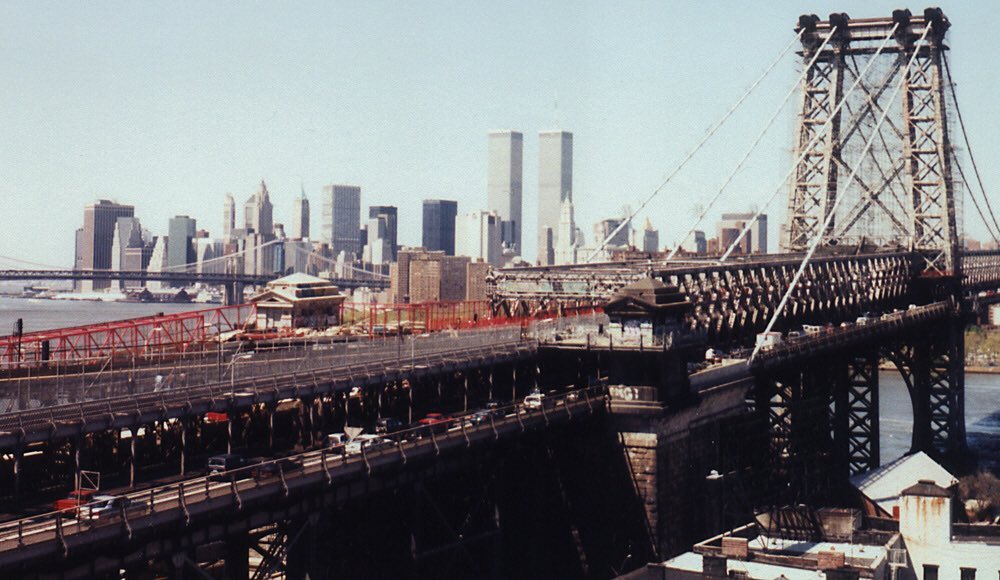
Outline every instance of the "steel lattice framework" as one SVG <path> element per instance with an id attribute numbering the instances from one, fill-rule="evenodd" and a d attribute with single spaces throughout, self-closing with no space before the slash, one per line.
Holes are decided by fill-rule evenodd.
<path id="1" fill-rule="evenodd" d="M 939 9 L 929 9 L 920 17 L 901 9 L 890 18 L 851 20 L 844 14 L 833 14 L 827 22 L 805 16 L 798 21 L 803 44 L 802 56 L 808 68 L 802 82 L 800 112 L 795 141 L 796 165 L 788 197 L 788 222 L 782 245 L 789 251 L 804 251 L 819 237 L 824 244 L 871 242 L 908 246 L 925 255 L 924 270 L 935 275 L 960 275 L 958 206 L 951 177 L 952 148 L 948 138 L 948 119 L 942 71 L 942 53 L 949 22 Z M 892 100 L 895 85 L 900 84 L 902 99 Z"/>

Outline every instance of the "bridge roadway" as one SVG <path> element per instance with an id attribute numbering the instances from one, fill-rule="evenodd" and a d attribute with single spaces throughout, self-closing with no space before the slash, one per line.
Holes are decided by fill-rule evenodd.
<path id="1" fill-rule="evenodd" d="M 358 354 L 337 350 L 326 356 L 309 355 L 293 361 L 262 361 L 262 368 L 270 371 L 250 379 L 211 382 L 183 388 L 113 396 L 94 400 L 0 414 L 0 448 L 8 449 L 17 445 L 189 416 L 247 408 L 256 403 L 275 403 L 284 399 L 310 397 L 388 382 L 449 373 L 527 359 L 536 354 L 537 342 L 522 338 L 518 327 L 406 338 L 407 344 L 396 339 L 372 342 Z"/>
<path id="2" fill-rule="evenodd" d="M 225 380 L 239 382 L 254 376 L 324 370 L 330 367 L 381 361 L 390 356 L 401 359 L 442 349 L 464 346 L 497 344 L 519 339 L 522 331 L 517 325 L 416 335 L 388 336 L 357 340 L 342 337 L 322 338 L 315 341 L 257 343 L 251 347 L 246 343 L 218 345 L 218 350 L 197 351 L 181 355 L 173 353 L 149 353 L 136 358 L 105 359 L 102 367 L 83 371 L 71 364 L 61 365 L 57 362 L 36 371 L 34 376 L 16 376 L 0 380 L 0 405 L 12 411 L 25 410 L 30 407 L 79 402 L 125 395 L 131 395 Z"/>
<path id="3" fill-rule="evenodd" d="M 7 269 L 0 271 L 0 280 L 114 280 L 171 282 L 188 284 L 199 283 L 218 285 L 252 285 L 261 286 L 278 277 L 277 275 L 263 275 L 216 273 L 179 272 L 125 271 L 101 270 L 69 270 Z M 383 288 L 388 287 L 388 278 L 378 278 L 364 279 L 358 278 L 333 278 L 331 282 L 341 288 L 356 288 L 360 287 Z"/>
<path id="4" fill-rule="evenodd" d="M 474 448 L 517 437 L 528 431 L 543 429 L 607 412 L 606 386 L 600 385 L 547 397 L 541 409 L 529 410 L 521 404 L 510 405 L 479 423 L 460 416 L 446 432 L 436 433 L 422 426 L 395 433 L 396 444 L 349 455 L 337 448 L 308 452 L 292 457 L 302 461 L 302 467 L 286 471 L 279 466 L 277 477 L 252 478 L 252 466 L 228 472 L 223 477 L 198 477 L 126 495 L 136 504 L 111 516 L 72 518 L 53 512 L 0 524 L 0 572 L 11 574 L 21 570 L 58 565 L 64 558 L 85 555 L 80 569 L 60 571 L 61 578 L 86 577 L 115 569 L 120 562 L 97 557 L 104 551 L 121 555 L 123 546 L 136 547 L 147 559 L 171 554 L 171 539 L 179 529 L 197 529 L 196 544 L 225 539 L 231 528 L 242 531 L 261 527 L 296 514 L 287 499 L 323 494 L 323 506 L 338 505 L 351 499 L 406 480 L 407 464 L 432 463 L 468 448 Z M 391 474 L 390 481 L 372 476 Z"/>

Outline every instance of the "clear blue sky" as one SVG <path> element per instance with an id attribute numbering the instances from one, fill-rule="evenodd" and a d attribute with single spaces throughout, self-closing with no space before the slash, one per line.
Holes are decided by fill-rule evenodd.
<path id="1" fill-rule="evenodd" d="M 222 199 L 230 191 L 242 202 L 266 178 L 278 221 L 287 221 L 301 182 L 313 201 L 313 224 L 320 223 L 319 192 L 324 183 L 360 184 L 363 206 L 392 203 L 401 207 L 400 244 L 419 244 L 421 199 L 457 198 L 462 212 L 485 207 L 486 133 L 493 128 L 525 132 L 525 255 L 534 258 L 537 199 L 537 131 L 560 127 L 575 133 L 574 191 L 578 220 L 589 238 L 592 223 L 644 198 L 791 39 L 799 13 L 845 11 L 855 17 L 888 15 L 898 2 L 403 2 L 331 2 L 49 3 L 10 0 L 0 3 L 0 195 L 4 230 L 0 237 L 0 254 L 59 266 L 72 264 L 74 230 L 82 224 L 82 206 L 102 197 L 136 205 L 137 214 L 154 233 L 165 233 L 168 217 L 188 213 L 216 236 L 220 231 Z M 942 2 L 951 22 L 952 64 L 961 102 L 988 188 L 1000 182 L 996 107 L 1000 57 L 992 54 L 995 26 L 989 3 Z M 712 193 L 796 77 L 796 62 L 790 54 L 715 142 L 648 209 L 663 243 L 674 241 L 689 224 L 694 206 Z M 787 110 L 733 188 L 724 208 L 742 211 L 771 192 L 789 165 L 794 105 Z M 972 237 L 986 236 L 973 213 L 967 210 L 966 227 Z M 784 219 L 783 198 L 769 211 L 775 224 Z"/>

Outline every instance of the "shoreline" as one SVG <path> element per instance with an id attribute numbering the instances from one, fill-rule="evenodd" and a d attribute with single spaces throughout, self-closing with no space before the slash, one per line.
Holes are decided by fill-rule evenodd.
<path id="1" fill-rule="evenodd" d="M 989 375 L 1000 374 L 1000 366 L 992 367 L 986 366 L 965 365 L 965 374 L 978 374 Z M 897 371 L 895 365 L 883 363 L 879 365 L 879 371 Z"/>

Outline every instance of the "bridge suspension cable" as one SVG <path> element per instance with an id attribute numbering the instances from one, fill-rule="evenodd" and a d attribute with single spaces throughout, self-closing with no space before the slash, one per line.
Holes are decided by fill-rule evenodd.
<path id="1" fill-rule="evenodd" d="M 971 199 L 976 210 L 988 232 L 995 242 L 1000 246 L 1000 239 L 987 219 L 967 179 L 961 164 L 955 159 L 955 165 L 958 169 L 962 181 L 969 190 L 970 199 Z M 984 193 L 984 198 L 986 197 Z"/>
<path id="2" fill-rule="evenodd" d="M 774 123 L 791 98 L 797 91 L 799 86 L 837 31 L 837 27 L 833 26 L 831 30 L 787 93 L 768 121 L 739 161 L 733 168 L 706 207 L 704 207 L 694 222 L 684 235 L 680 238 L 681 242 L 672 249 L 666 258 L 667 261 L 672 260 L 682 245 L 695 230 L 711 210 L 762 140 Z"/>
<path id="3" fill-rule="evenodd" d="M 950 71 L 949 61 L 947 57 L 947 53 L 943 53 L 942 58 L 949 86 L 959 123 L 965 145 L 982 195 L 997 232 L 1000 233 L 1000 224 L 998 222 L 988 198 L 980 173 L 972 151 L 963 117 L 958 102 L 957 95 Z M 964 181 L 966 179 L 959 164 L 959 170 Z M 973 195 L 973 200 L 978 210 L 980 208 L 977 204 Z M 985 218 L 980 210 L 981 215 L 985 223 Z M 970 196 L 972 196 L 971 187 L 970 189 Z M 997 236 L 993 235 L 995 241 Z"/>
<path id="4" fill-rule="evenodd" d="M 314 258 L 322 262 L 329 264 L 336 265 L 338 261 L 323 256 L 315 250 L 311 250 L 307 252 L 307 258 Z M 358 268 L 351 264 L 348 267 L 354 272 L 361 273 L 375 277 L 384 278 L 390 278 L 387 275 Z M 297 246 L 292 246 L 297 253 L 306 252 L 306 250 Z"/>
<path id="5" fill-rule="evenodd" d="M 590 263 L 622 229 L 628 226 L 632 221 L 665 187 L 714 135 L 718 130 L 736 111 L 801 38 L 805 31 L 801 29 L 795 37 L 779 54 L 765 70 L 715 124 L 711 125 L 706 133 L 698 143 L 636 209 L 631 212 L 586 258 L 585 263 Z"/>
<path id="6" fill-rule="evenodd" d="M 40 263 L 24 260 L 2 255 L 0 255 L 0 261 L 7 261 L 34 266 L 49 270 L 60 270 L 64 267 Z"/>
<path id="7" fill-rule="evenodd" d="M 720 258 L 719 262 L 725 262 L 767 208 L 776 198 L 796 171 L 798 166 L 809 153 L 811 149 L 825 133 L 833 120 L 851 95 L 855 91 L 885 48 L 892 39 L 899 25 L 898 23 L 893 26 L 872 57 L 866 64 L 864 68 L 830 113 L 827 119 L 805 147 L 802 147 L 802 151 L 789 170 L 782 179 L 764 205 L 760 207 L 752 218 L 748 220 L 740 233 Z M 861 122 L 862 117 L 858 116 L 855 121 L 855 125 Z"/>
<path id="8" fill-rule="evenodd" d="M 837 208 L 845 196 L 837 196 L 824 221 L 822 228 L 817 231 L 810 244 L 807 252 L 766 327 L 764 333 L 771 332 L 777 320 L 786 306 L 791 295 L 795 290 L 808 264 L 824 237 L 824 232 L 831 224 Z M 914 44 L 914 50 L 895 87 L 890 101 L 895 100 L 898 96 L 907 79 L 907 74 L 921 49 L 918 45 L 923 44 L 933 25 L 929 21 L 919 39 Z M 857 172 L 861 168 L 864 157 L 873 144 L 881 126 L 888 116 L 889 110 L 888 106 L 882 113 L 871 134 L 866 141 L 860 156 L 855 164 L 847 181 L 849 187 Z M 763 345 L 762 341 L 756 344 L 748 362 L 753 362 Z M 893 37 L 891 32 L 889 38 Z"/>

